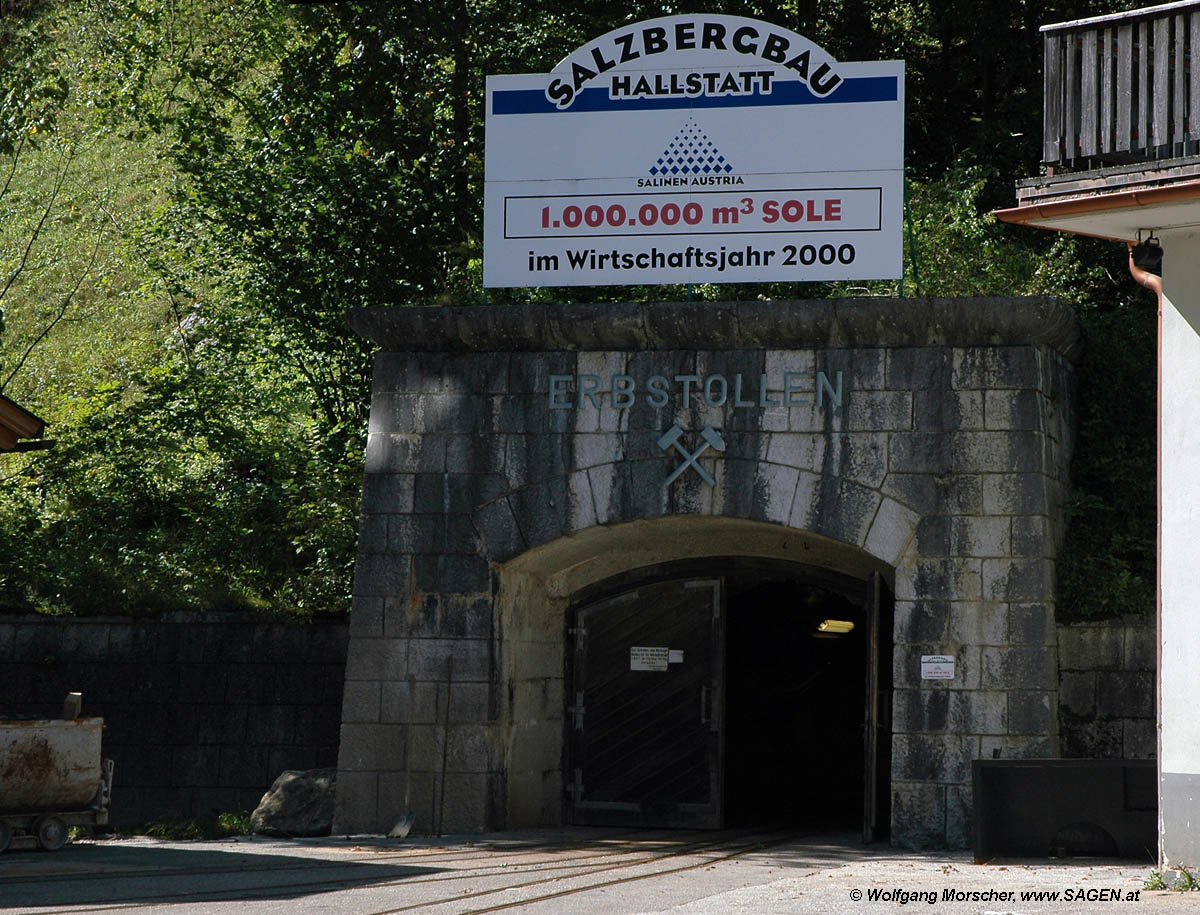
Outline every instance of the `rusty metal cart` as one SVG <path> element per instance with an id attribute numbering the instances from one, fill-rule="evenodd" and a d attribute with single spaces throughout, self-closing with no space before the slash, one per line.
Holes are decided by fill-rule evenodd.
<path id="1" fill-rule="evenodd" d="M 10 848 L 37 847 L 47 850 L 59 849 L 68 839 L 70 826 L 107 824 L 114 762 L 101 759 L 101 738 L 104 721 L 102 717 L 80 717 L 81 695 L 73 692 L 67 696 L 62 719 L 0 720 L 0 853 Z"/>

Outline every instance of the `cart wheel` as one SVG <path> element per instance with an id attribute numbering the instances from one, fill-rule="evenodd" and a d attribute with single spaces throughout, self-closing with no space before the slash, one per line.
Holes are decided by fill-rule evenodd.
<path id="1" fill-rule="evenodd" d="M 68 830 L 66 824 L 59 818 L 55 816 L 45 816 L 38 819 L 34 825 L 34 829 L 39 847 L 47 851 L 53 851 L 59 849 L 65 844 L 68 837 Z"/>
<path id="2" fill-rule="evenodd" d="M 12 827 L 6 822 L 0 820 L 0 853 L 6 851 L 10 844 L 12 836 Z"/>

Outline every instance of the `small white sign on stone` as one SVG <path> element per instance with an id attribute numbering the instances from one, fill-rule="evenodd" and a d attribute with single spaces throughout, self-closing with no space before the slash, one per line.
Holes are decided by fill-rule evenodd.
<path id="1" fill-rule="evenodd" d="M 955 660 L 954 656 L 932 655 L 922 655 L 921 660 L 921 679 L 935 679 L 953 680 L 955 675 Z"/>
<path id="2" fill-rule="evenodd" d="M 663 647 L 630 646 L 630 671 L 664 671 L 668 669 L 670 649 Z"/>

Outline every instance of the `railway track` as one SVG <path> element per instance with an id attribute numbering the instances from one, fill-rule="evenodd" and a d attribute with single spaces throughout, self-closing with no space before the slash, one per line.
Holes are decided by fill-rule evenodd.
<path id="1" fill-rule="evenodd" d="M 800 837 L 795 831 L 700 833 L 681 838 L 679 833 L 617 834 L 580 844 L 578 838 L 557 843 L 490 843 L 478 846 L 419 847 L 390 850 L 355 850 L 343 856 L 314 858 L 254 851 L 238 853 L 264 860 L 202 866 L 173 866 L 91 871 L 0 875 L 0 908 L 21 910 L 22 897 L 41 915 L 144 911 L 161 906 L 199 905 L 235 901 L 254 903 L 331 893 L 343 894 L 338 910 L 374 915 L 424 911 L 441 915 L 477 915 L 559 900 L 643 880 L 683 873 L 760 851 Z M 55 881 L 53 900 L 34 903 L 37 888 L 47 880 Z M 389 889 L 396 889 L 398 905 L 387 905 Z M 197 854 L 219 854 L 197 847 Z"/>

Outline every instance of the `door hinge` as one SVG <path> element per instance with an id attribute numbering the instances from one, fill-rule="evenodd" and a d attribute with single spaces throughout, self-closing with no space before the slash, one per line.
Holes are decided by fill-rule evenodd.
<path id="1" fill-rule="evenodd" d="M 574 715 L 574 728 L 577 730 L 583 730 L 583 717 L 585 710 L 583 692 L 576 692 L 575 704 L 567 708 L 567 712 Z"/>
<path id="2" fill-rule="evenodd" d="M 577 802 L 581 800 L 584 792 L 582 769 L 574 768 L 574 782 L 566 786 L 566 790 L 573 798 Z"/>

